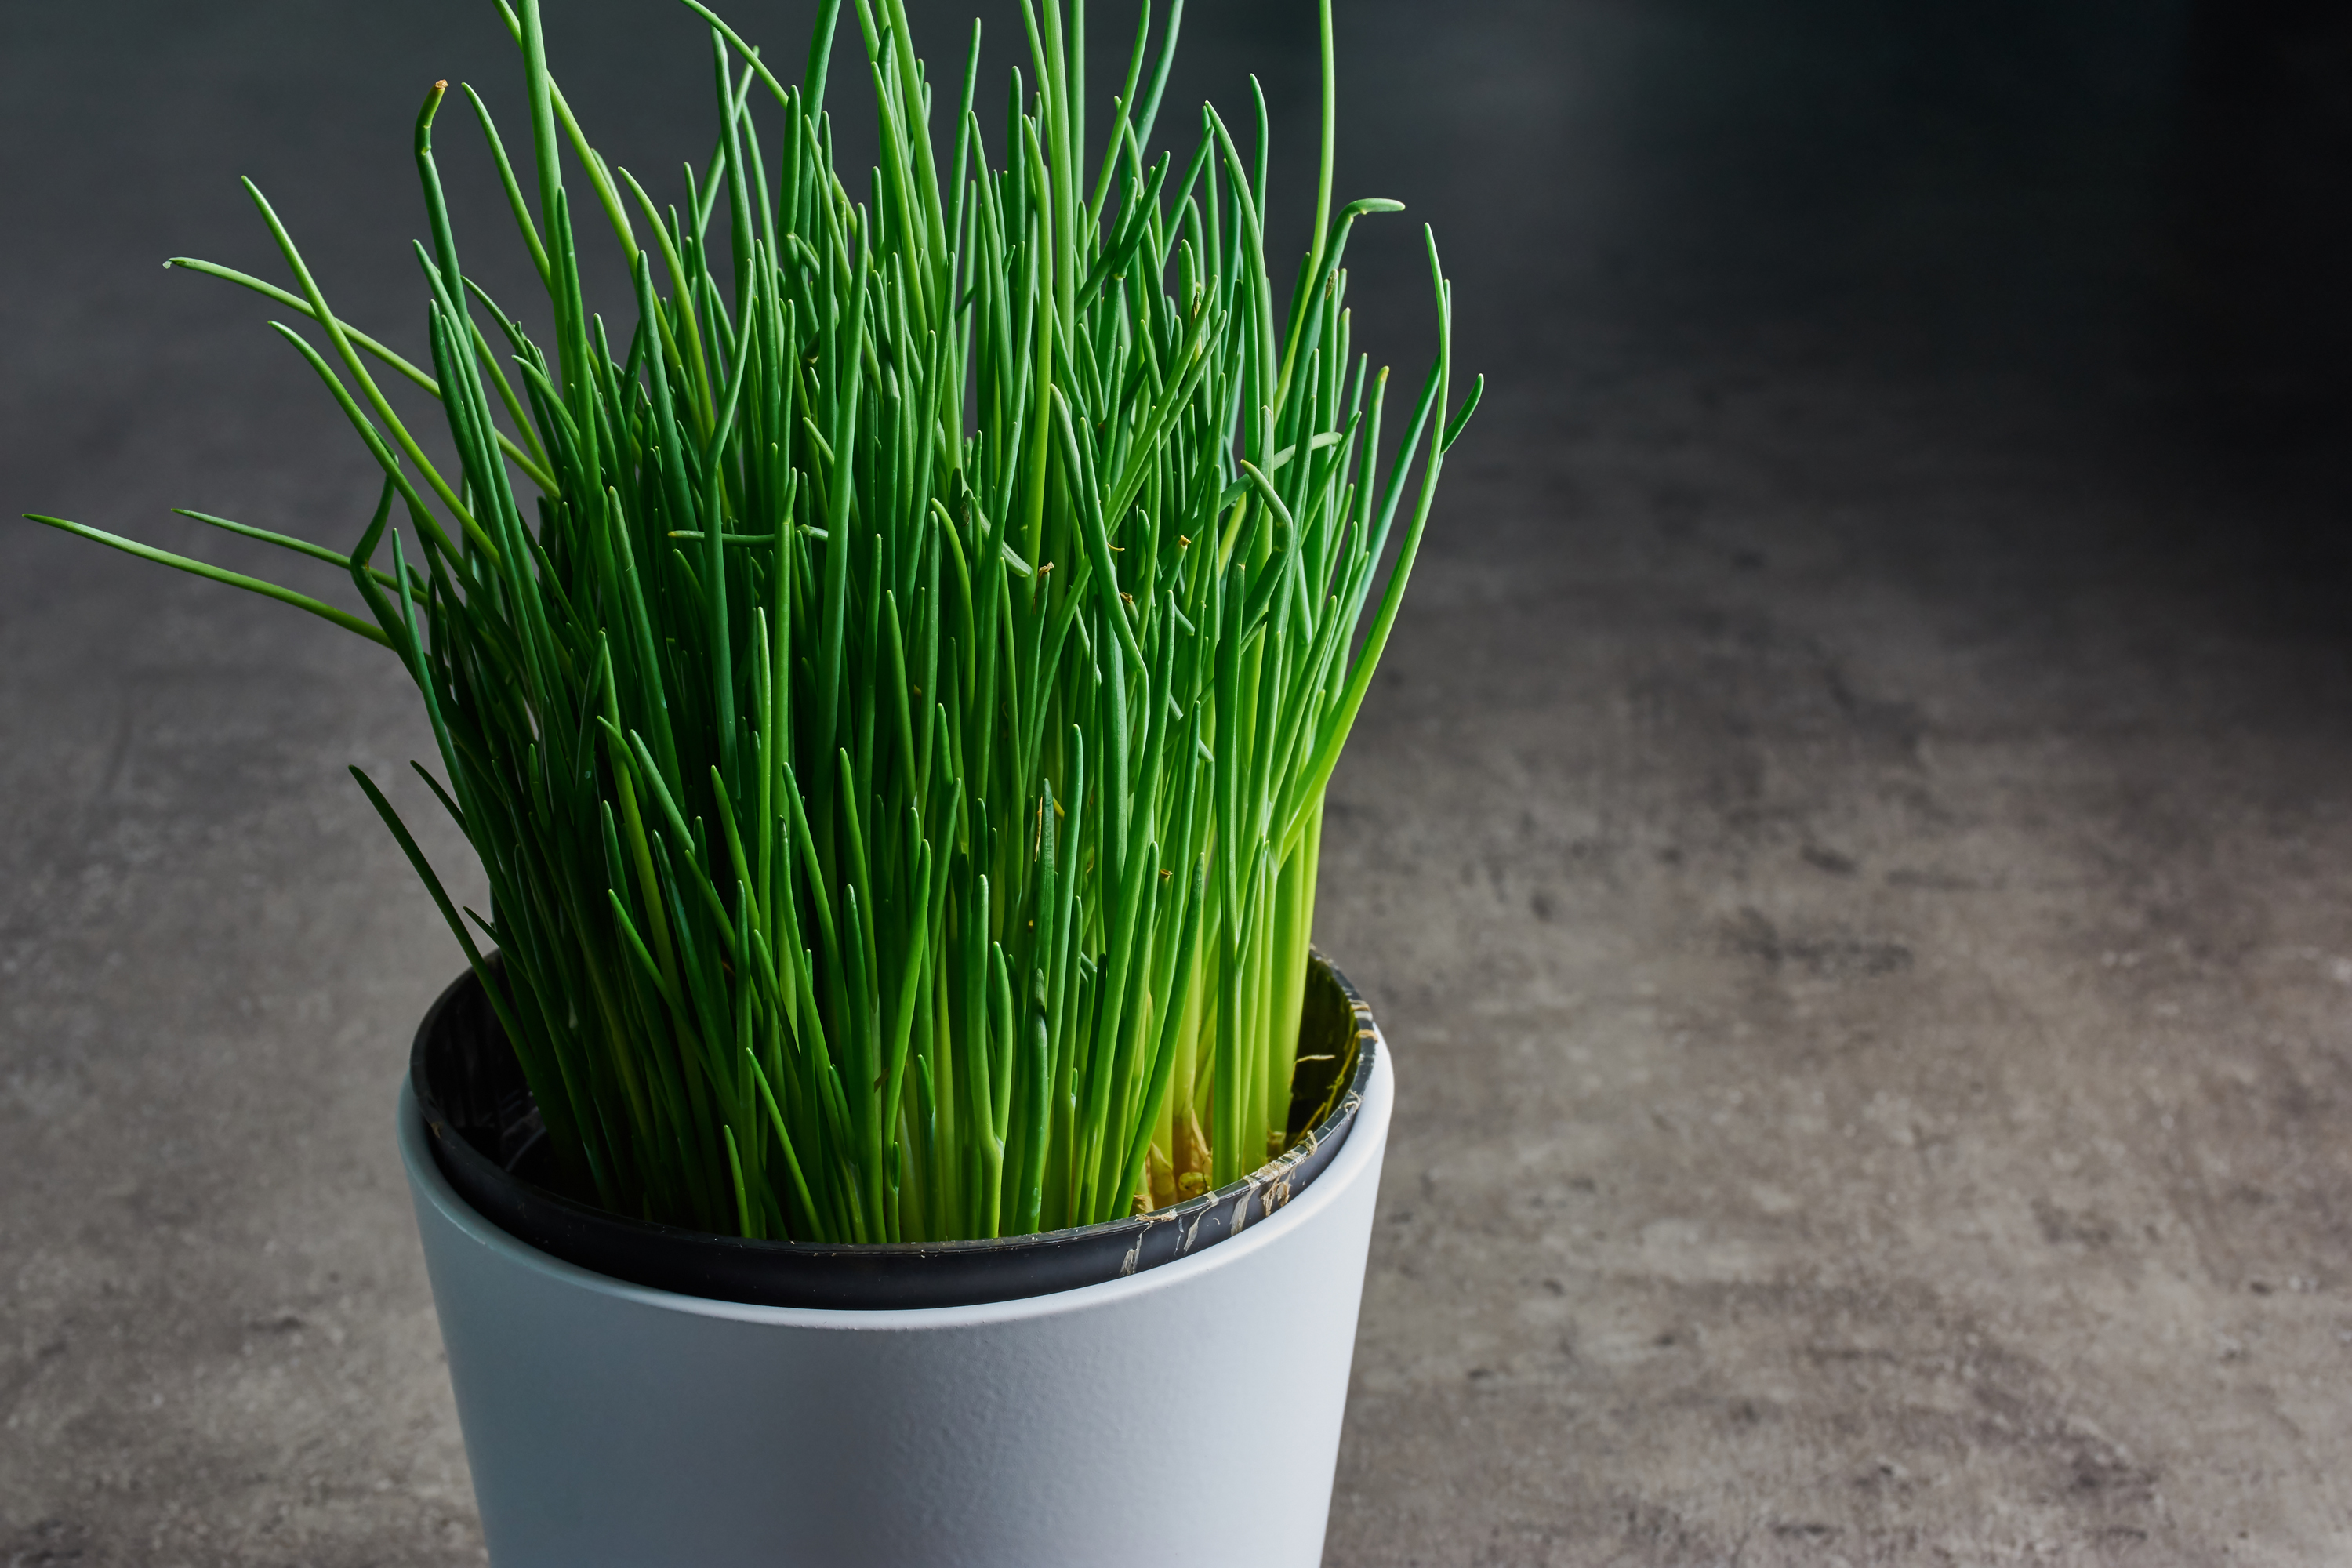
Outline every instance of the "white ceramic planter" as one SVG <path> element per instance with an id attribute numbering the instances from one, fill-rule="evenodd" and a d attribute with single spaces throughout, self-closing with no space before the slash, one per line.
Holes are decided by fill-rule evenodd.
<path id="1" fill-rule="evenodd" d="M 1380 1051 L 1353 1130 L 1327 1169 L 1286 1207 L 1213 1247 L 1127 1278 L 1024 1300 L 917 1310 L 838 1311 L 748 1305 L 664 1292 L 593 1274 L 526 1246 L 482 1219 L 441 1176 L 404 1079 L 398 1127 L 493 1568 L 929 1568 L 932 1565 L 1305 1568 L 1320 1561 L 1374 1204 L 1394 1092 L 1388 1051 Z"/>

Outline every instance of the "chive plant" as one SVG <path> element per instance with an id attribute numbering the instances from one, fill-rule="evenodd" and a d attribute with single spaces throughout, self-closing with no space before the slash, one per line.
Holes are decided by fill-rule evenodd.
<path id="1" fill-rule="evenodd" d="M 388 647 L 418 686 L 446 782 L 419 768 L 488 870 L 492 913 L 459 912 L 381 789 L 352 770 L 457 936 L 528 1078 L 565 1180 L 612 1210 L 711 1231 L 842 1244 L 989 1237 L 1106 1221 L 1235 1180 L 1283 1148 L 1298 1037 L 1327 784 L 1391 632 L 1449 447 L 1478 400 L 1450 404 L 1450 289 L 1429 246 L 1440 345 L 1388 461 L 1381 457 L 1387 375 L 1352 350 L 1342 256 L 1353 223 L 1393 202 L 1333 206 L 1333 19 L 1321 0 L 1321 154 L 1312 230 L 1283 308 L 1265 258 L 1266 107 L 1256 93 L 1248 150 L 1208 106 L 1188 157 L 1148 155 L 1184 7 L 1175 0 L 1154 54 L 1151 0 L 1089 162 L 1082 0 L 1024 0 L 1030 80 L 1013 71 L 992 164 L 978 101 L 979 26 L 943 128 L 899 0 L 855 0 L 879 128 L 865 203 L 837 175 L 824 92 L 841 0 L 824 0 L 801 80 L 787 81 L 699 0 L 719 127 L 715 153 L 667 208 L 595 152 L 551 74 L 538 0 L 499 1 L 526 68 L 533 204 L 480 98 L 466 89 L 554 323 L 544 346 L 464 271 L 436 165 L 436 83 L 415 126 L 431 243 L 420 245 L 429 370 L 343 321 L 261 192 L 247 184 L 295 287 L 182 258 L 173 263 L 263 292 L 313 331 L 277 326 L 332 395 L 384 476 L 380 503 L 350 555 L 202 513 L 184 514 L 346 567 L 368 615 L 52 517 L 34 520 L 298 605 Z M 620 339 L 583 303 L 579 230 L 602 225 L 631 269 L 636 323 Z M 434 462 L 385 395 L 387 374 L 436 400 L 455 463 Z M 1368 630 L 1362 626 L 1401 510 L 1405 523 Z"/>

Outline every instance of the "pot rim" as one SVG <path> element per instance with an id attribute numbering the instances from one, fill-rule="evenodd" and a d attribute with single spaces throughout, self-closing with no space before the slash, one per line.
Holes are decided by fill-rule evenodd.
<path id="1" fill-rule="evenodd" d="M 1308 1121 L 1283 1153 L 1234 1182 L 1164 1209 L 1027 1236 L 937 1242 L 835 1244 L 743 1238 L 625 1216 L 536 1184 L 518 1171 L 532 1142 L 512 1130 L 536 1123 L 513 1110 L 511 1092 L 498 1096 L 502 1130 L 486 1132 L 481 1068 L 451 1067 L 475 1048 L 463 1035 L 436 1049 L 445 1070 L 460 1070 L 459 1081 L 441 1081 L 439 1090 L 456 1095 L 454 1117 L 436 1093 L 436 1043 L 446 1034 L 444 1017 L 470 1000 L 481 1013 L 478 979 L 469 969 L 446 988 L 420 1023 L 411 1054 L 411 1087 L 438 1172 L 473 1214 L 532 1249 L 557 1257 L 601 1277 L 625 1279 L 654 1291 L 762 1306 L 858 1311 L 915 1310 L 1050 1295 L 1112 1278 L 1150 1271 L 1232 1241 L 1318 1185 L 1324 1171 L 1348 1142 L 1378 1060 L 1387 1054 L 1370 1007 L 1328 956 L 1312 950 L 1305 1024 L 1318 1047 L 1326 1043 L 1343 1055 L 1319 1099 L 1300 1118 Z M 486 1014 L 470 1026 L 491 1030 L 500 1064 L 511 1060 Z"/>
<path id="2" fill-rule="evenodd" d="M 1137 1273 L 1039 1294 L 956 1305 L 894 1308 L 835 1308 L 768 1305 L 673 1291 L 605 1276 L 534 1247 L 481 1215 L 452 1185 L 436 1160 L 432 1138 L 407 1074 L 400 1079 L 397 1135 L 404 1164 L 415 1190 L 465 1236 L 512 1265 L 612 1300 L 620 1306 L 783 1327 L 873 1332 L 952 1329 L 1043 1319 L 1108 1306 L 1145 1294 L 1179 1289 L 1209 1271 L 1226 1268 L 1312 1224 L 1381 1163 L 1392 1114 L 1395 1080 L 1388 1052 L 1380 1051 L 1370 1060 L 1353 1130 L 1315 1183 L 1265 1218 L 1213 1247 Z"/>

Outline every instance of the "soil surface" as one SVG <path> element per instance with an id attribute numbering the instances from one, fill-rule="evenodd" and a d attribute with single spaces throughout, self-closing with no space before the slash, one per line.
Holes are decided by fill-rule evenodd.
<path id="1" fill-rule="evenodd" d="M 1458 286 L 1458 363 L 1490 379 L 1330 805 L 1318 938 L 1380 1007 L 1402 1079 L 1328 1545 L 1335 1565 L 2352 1562 L 2352 24 L 2324 5 L 1840 0 L 1358 0 L 1340 7 L 1342 193 L 1406 200 L 1353 242 L 1359 337 L 1415 380 L 1431 340 L 1416 219 L 1433 222 Z M 393 782 L 431 742 L 401 674 L 378 650 L 291 612 L 13 522 L 0 539 L 0 1563 L 436 1565 L 480 1559 L 463 1452 L 389 1123 L 411 1026 L 459 960 L 344 766 Z M 347 312 L 404 344 L 422 339 L 408 124 L 427 82 L 473 79 L 520 135 L 518 73 L 488 6 L 446 0 L 368 7 L 18 6 L 0 27 L 0 171 L 13 236 L 0 260 L 0 497 L 333 594 L 336 582 L 167 515 L 179 503 L 341 544 L 373 500 L 366 460 L 253 296 L 155 264 L 181 253 L 279 275 L 235 176 L 258 179 Z M 656 0 L 552 5 L 557 68 L 613 161 L 659 172 L 709 150 L 708 57 L 695 27 Z M 1312 6 L 1195 0 L 1172 105 L 1211 94 L 1242 124 L 1254 67 L 1275 110 L 1274 230 L 1301 234 L 1312 192 Z M 509 296 L 527 280 L 462 112 L 442 137 L 470 262 Z M 461 847 L 413 778 L 394 793 L 446 867 Z M 916 7 L 939 79 L 961 40 L 962 5 Z M 1097 84 L 1117 82 L 1125 16 L 1097 5 Z M 742 21 L 797 54 L 802 4 Z M 1011 62 L 1018 13 L 995 8 L 989 80 Z"/>

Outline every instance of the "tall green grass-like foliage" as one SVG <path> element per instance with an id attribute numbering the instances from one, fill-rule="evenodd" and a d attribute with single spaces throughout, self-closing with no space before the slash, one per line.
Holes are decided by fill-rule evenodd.
<path id="1" fill-rule="evenodd" d="M 501 5 L 529 81 L 529 163 L 519 176 L 480 99 L 467 91 L 554 323 L 543 346 L 464 272 L 435 163 L 436 85 L 415 126 L 430 241 L 420 245 L 429 371 L 343 321 L 267 200 L 247 183 L 295 287 L 179 259 L 270 296 L 307 329 L 277 326 L 326 386 L 385 476 L 381 503 L 351 555 L 189 513 L 347 566 L 368 616 L 57 519 L 36 520 L 296 604 L 388 647 L 417 682 L 446 783 L 425 776 L 487 868 L 492 913 L 459 913 L 379 788 L 358 775 L 484 980 L 570 1180 L 614 1211 L 743 1236 L 863 1243 L 994 1237 L 1098 1222 L 1238 1178 L 1280 1150 L 1298 1037 L 1326 785 L 1391 632 L 1449 446 L 1477 401 L 1449 402 L 1450 289 L 1429 247 L 1441 347 L 1384 463 L 1385 375 L 1352 352 L 1342 254 L 1354 221 L 1393 202 L 1332 206 L 1332 16 L 1322 0 L 1322 159 L 1309 244 L 1284 297 L 1265 262 L 1266 117 L 1259 98 L 1248 150 L 1207 107 L 1189 156 L 1149 156 L 1183 4 L 1160 27 L 1146 0 L 1124 80 L 1088 142 L 1083 0 L 1024 0 L 1026 60 L 992 129 L 979 118 L 979 44 L 937 102 L 898 0 L 854 0 L 879 124 L 879 158 L 860 204 L 835 173 L 824 82 L 841 0 L 825 0 L 800 81 L 787 81 L 707 7 L 718 149 L 668 208 L 596 153 L 551 76 L 538 0 Z M 618 337 L 583 302 L 577 247 L 605 228 L 634 279 L 635 325 Z M 431 461 L 382 390 L 388 371 L 438 400 L 455 466 Z M 1371 590 L 1402 510 L 1402 535 L 1377 602 Z"/>

